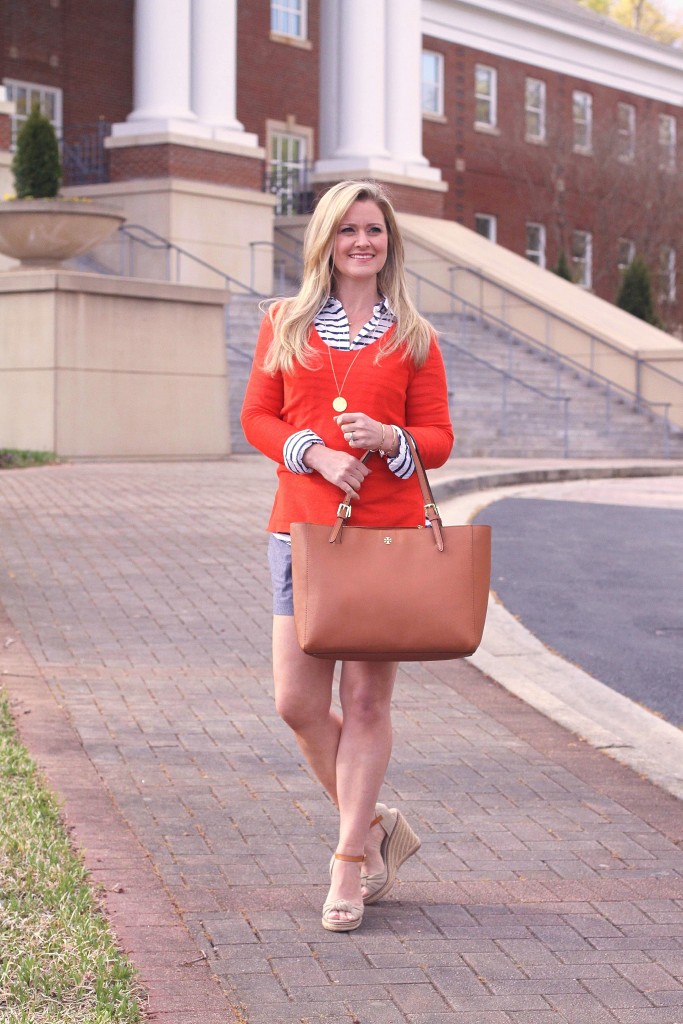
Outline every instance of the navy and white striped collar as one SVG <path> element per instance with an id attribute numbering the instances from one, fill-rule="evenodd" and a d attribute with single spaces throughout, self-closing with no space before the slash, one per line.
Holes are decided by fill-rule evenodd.
<path id="1" fill-rule="evenodd" d="M 340 300 L 330 295 L 314 320 L 314 325 L 323 342 L 331 347 L 350 350 L 366 347 L 387 332 L 396 321 L 396 317 L 391 310 L 386 298 L 382 297 L 373 308 L 373 315 L 352 340 L 350 336 L 350 327 L 347 315 Z"/>
<path id="2" fill-rule="evenodd" d="M 325 300 L 321 306 L 315 319 L 327 312 L 334 313 L 345 312 L 342 304 L 340 300 L 331 294 Z M 387 315 L 395 320 L 396 318 L 392 310 L 386 297 L 382 296 L 378 302 L 373 308 L 373 318 Z"/>

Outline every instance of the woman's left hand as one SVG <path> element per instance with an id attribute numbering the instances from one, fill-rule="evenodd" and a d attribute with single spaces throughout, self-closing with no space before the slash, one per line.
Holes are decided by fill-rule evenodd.
<path id="1" fill-rule="evenodd" d="M 379 422 L 362 413 L 344 412 L 335 418 L 347 444 L 353 448 L 358 448 L 376 450 L 384 446 L 387 428 Z"/>

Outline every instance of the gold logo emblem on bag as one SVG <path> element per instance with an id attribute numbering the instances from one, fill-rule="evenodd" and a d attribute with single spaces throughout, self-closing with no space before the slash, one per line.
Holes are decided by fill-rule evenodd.
<path id="1" fill-rule="evenodd" d="M 383 539 L 384 545 L 388 545 L 392 544 L 392 538 L 389 536 L 385 536 Z"/>

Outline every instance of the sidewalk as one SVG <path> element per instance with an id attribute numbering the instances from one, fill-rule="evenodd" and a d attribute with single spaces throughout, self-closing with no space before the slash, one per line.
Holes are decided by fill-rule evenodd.
<path id="1" fill-rule="evenodd" d="M 361 930 L 344 936 L 323 931 L 319 923 L 336 815 L 303 766 L 291 736 L 274 712 L 271 695 L 265 522 L 275 476 L 265 460 L 242 456 L 227 463 L 71 465 L 0 473 L 0 598 L 8 617 L 0 622 L 0 668 L 23 738 L 59 794 L 124 948 L 131 952 L 149 996 L 150 1019 L 176 1024 L 311 1022 L 378 1024 L 683 1024 L 683 811 L 680 801 L 551 721 L 464 662 L 404 666 L 399 677 L 394 716 L 396 741 L 383 800 L 400 805 L 424 841 L 388 899 L 368 909 Z M 456 465 L 462 478 L 510 466 L 489 462 Z M 444 491 L 450 471 L 433 475 Z"/>

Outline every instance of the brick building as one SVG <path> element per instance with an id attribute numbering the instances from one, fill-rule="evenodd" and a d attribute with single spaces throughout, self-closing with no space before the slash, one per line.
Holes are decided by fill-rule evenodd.
<path id="1" fill-rule="evenodd" d="M 370 175 L 388 181 L 400 209 L 456 220 L 541 265 L 554 267 L 563 249 L 579 283 L 613 301 L 622 268 L 640 251 L 654 270 L 663 318 L 672 325 L 683 321 L 677 287 L 681 225 L 681 159 L 678 130 L 683 94 L 683 53 L 630 32 L 566 0 L 135 0 L 96 5 L 84 0 L 0 0 L 0 80 L 15 108 L 11 118 L 13 131 L 36 100 L 55 123 L 63 139 L 67 184 L 129 203 L 138 222 L 156 210 L 153 227 L 171 238 L 178 195 L 224 204 L 226 221 L 211 215 L 222 232 L 239 221 L 235 211 L 246 204 L 241 231 L 261 240 L 273 216 L 302 210 L 325 183 L 347 176 Z M 210 237 L 201 253 L 224 258 Z M 0 148 L 7 147 L 9 133 L 0 116 Z M 227 266 L 241 266 L 226 250 Z"/>

